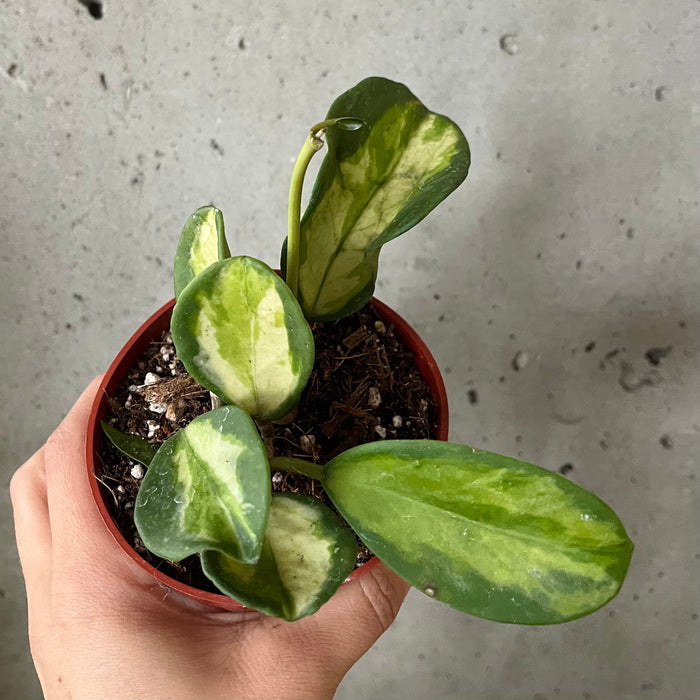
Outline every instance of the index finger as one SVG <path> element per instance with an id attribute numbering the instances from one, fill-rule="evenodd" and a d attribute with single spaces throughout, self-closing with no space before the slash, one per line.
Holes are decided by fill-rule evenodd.
<path id="1" fill-rule="evenodd" d="M 97 542 L 96 538 L 104 541 L 98 546 L 114 547 L 114 543 L 103 524 L 91 493 L 86 475 L 85 447 L 88 419 L 102 377 L 97 377 L 85 390 L 67 415 L 48 440 L 45 447 L 47 494 L 55 556 L 58 563 L 66 556 L 73 560 L 84 549 L 83 545 L 92 543 L 91 550 Z"/>

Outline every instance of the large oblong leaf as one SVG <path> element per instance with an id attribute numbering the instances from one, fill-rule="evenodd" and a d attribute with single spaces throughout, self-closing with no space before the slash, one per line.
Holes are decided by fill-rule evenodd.
<path id="1" fill-rule="evenodd" d="M 223 216 L 220 210 L 212 206 L 205 206 L 196 210 L 188 219 L 183 229 L 178 245 L 174 263 L 174 286 L 176 299 L 192 279 L 214 262 L 229 257 L 230 253 L 225 237 Z"/>
<path id="2" fill-rule="evenodd" d="M 162 444 L 149 466 L 138 493 L 134 513 L 135 524 L 146 547 L 156 555 L 174 562 L 206 549 L 217 549 L 232 557 L 248 562 L 256 561 L 260 553 L 269 510 L 270 476 L 265 450 L 253 421 L 245 412 L 234 406 L 225 406 L 198 417 Z"/>
<path id="3" fill-rule="evenodd" d="M 364 80 L 335 100 L 328 113 L 328 119 L 350 116 L 365 123 L 357 132 L 330 127 L 326 132 L 328 148 L 301 224 L 298 298 L 307 317 L 324 321 L 348 315 L 362 307 L 371 297 L 375 284 L 380 246 L 417 224 L 465 179 L 471 161 L 468 143 L 459 128 L 447 118 L 429 111 L 404 85 L 383 78 L 373 77 Z"/>
<path id="4" fill-rule="evenodd" d="M 253 565 L 242 564 L 219 552 L 207 551 L 202 554 L 202 569 L 220 590 L 247 606 L 292 621 L 311 614 L 330 598 L 354 567 L 358 547 L 354 535 L 330 509 L 318 500 L 301 494 L 273 494 L 265 542 L 259 561 Z"/>
<path id="5" fill-rule="evenodd" d="M 215 263 L 199 274 L 182 292 L 173 310 L 171 330 L 178 355 L 189 373 L 201 384 L 228 403 L 237 405 L 256 417 L 274 419 L 283 416 L 294 406 L 310 375 L 314 360 L 313 336 L 297 302 L 284 282 L 265 264 L 253 258 L 240 256 Z"/>
<path id="6" fill-rule="evenodd" d="M 596 610 L 616 595 L 625 577 L 633 547 L 615 513 L 597 497 L 556 474 L 524 462 L 455 444 L 430 441 L 382 441 L 355 447 L 334 458 L 325 468 L 323 485 L 336 507 L 368 546 L 384 562 L 417 588 L 457 609 L 491 620 L 528 624 L 551 624 L 577 618 Z"/>

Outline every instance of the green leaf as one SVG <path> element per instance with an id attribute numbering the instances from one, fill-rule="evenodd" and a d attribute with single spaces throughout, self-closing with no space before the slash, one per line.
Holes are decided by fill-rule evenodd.
<path id="1" fill-rule="evenodd" d="M 105 434 L 115 447 L 128 457 L 148 467 L 159 448 L 159 445 L 148 442 L 149 441 L 140 436 L 122 432 L 112 426 L 104 421 L 100 421 L 101 426 Z"/>
<path id="2" fill-rule="evenodd" d="M 430 441 L 382 441 L 354 447 L 327 463 L 323 485 L 334 504 L 372 552 L 415 587 L 457 609 L 491 620 L 529 624 L 551 624 L 577 618 L 595 611 L 617 594 L 626 574 L 633 547 L 615 513 L 597 497 L 556 474 L 524 462 L 455 444 Z"/>
<path id="3" fill-rule="evenodd" d="M 174 263 L 174 277 L 175 297 L 177 298 L 192 279 L 214 262 L 230 257 L 230 253 L 225 237 L 223 215 L 218 209 L 212 206 L 205 206 L 196 210 L 189 218 L 183 229 L 179 242 Z"/>
<path id="4" fill-rule="evenodd" d="M 142 482 L 135 505 L 134 520 L 145 546 L 156 555 L 174 562 L 206 549 L 215 549 L 246 562 L 255 562 L 260 554 L 268 515 L 270 494 L 270 475 L 265 450 L 253 421 L 245 412 L 234 406 L 225 406 L 196 418 L 162 445 L 153 459 Z"/>
<path id="5" fill-rule="evenodd" d="M 333 128 L 326 132 L 328 152 L 321 166 L 308 206 L 301 223 L 299 282 L 298 298 L 307 317 L 322 321 L 336 319 L 359 310 L 369 299 L 374 291 L 380 246 L 416 225 L 466 178 L 470 162 L 468 143 L 458 127 L 447 118 L 429 111 L 404 85 L 381 78 L 368 78 L 335 100 L 328 113 L 328 118 L 351 116 L 353 122 L 364 122 L 365 126 L 355 131 Z"/>
<path id="6" fill-rule="evenodd" d="M 271 615 L 292 621 L 311 614 L 330 598 L 354 567 L 357 554 L 357 546 L 355 536 L 330 509 L 317 500 L 306 495 L 285 493 L 272 495 L 269 521 L 262 553 L 256 565 L 242 564 L 219 552 L 207 551 L 202 554 L 202 569 L 220 590 L 245 605 Z"/>
<path id="7" fill-rule="evenodd" d="M 313 368 L 314 348 L 312 333 L 296 300 L 282 280 L 264 263 L 249 257 L 240 256 L 213 263 L 183 290 L 173 310 L 171 329 L 178 355 L 189 373 L 201 384 L 227 402 L 237 405 L 256 417 L 274 419 L 283 416 L 296 404 Z"/>

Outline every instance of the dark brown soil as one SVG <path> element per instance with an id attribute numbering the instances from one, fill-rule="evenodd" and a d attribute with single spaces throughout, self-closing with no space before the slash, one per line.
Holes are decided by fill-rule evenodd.
<path id="1" fill-rule="evenodd" d="M 386 327 L 367 306 L 358 313 L 336 322 L 313 325 L 317 359 L 312 375 L 294 414 L 274 426 L 274 455 L 298 457 L 323 464 L 352 446 L 383 439 L 432 439 L 436 434 L 435 411 L 429 387 L 414 365 L 412 354 L 395 335 L 393 327 Z M 168 333 L 161 341 L 153 343 L 110 400 L 110 413 L 106 419 L 119 430 L 142 436 L 154 443 L 161 443 L 199 415 L 211 409 L 210 394 L 190 377 L 177 357 Z M 202 573 L 197 555 L 177 563 L 163 560 L 147 551 L 138 536 L 133 520 L 133 508 L 144 468 L 122 455 L 104 437 L 102 447 L 102 469 L 100 477 L 111 513 L 121 533 L 147 561 L 177 580 L 204 590 L 218 592 Z M 272 490 L 308 493 L 331 505 L 319 482 L 297 474 L 277 471 L 272 474 Z M 360 543 L 359 566 L 372 554 Z"/>

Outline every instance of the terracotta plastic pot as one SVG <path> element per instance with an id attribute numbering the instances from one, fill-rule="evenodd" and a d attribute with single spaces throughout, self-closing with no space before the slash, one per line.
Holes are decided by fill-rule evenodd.
<path id="1" fill-rule="evenodd" d="M 115 395 L 117 388 L 147 349 L 151 342 L 160 340 L 162 333 L 169 329 L 172 311 L 175 301 L 171 300 L 150 317 L 129 340 L 114 360 L 103 378 L 90 414 L 86 446 L 87 474 L 93 496 L 106 526 L 122 550 L 139 566 L 161 583 L 197 601 L 228 610 L 243 611 L 248 609 L 227 596 L 208 592 L 184 584 L 159 571 L 139 555 L 120 533 L 105 502 L 103 491 L 98 480 L 100 473 L 100 448 L 102 433 L 100 422 L 108 413 L 108 400 Z M 414 354 L 417 367 L 429 385 L 436 406 L 437 440 L 448 440 L 448 416 L 447 397 L 443 381 L 436 363 L 426 346 L 414 330 L 394 311 L 378 300 L 372 299 L 370 304 L 377 315 L 388 326 L 393 325 L 398 336 Z M 366 573 L 379 562 L 375 557 L 351 573 L 347 580 L 351 581 Z"/>

